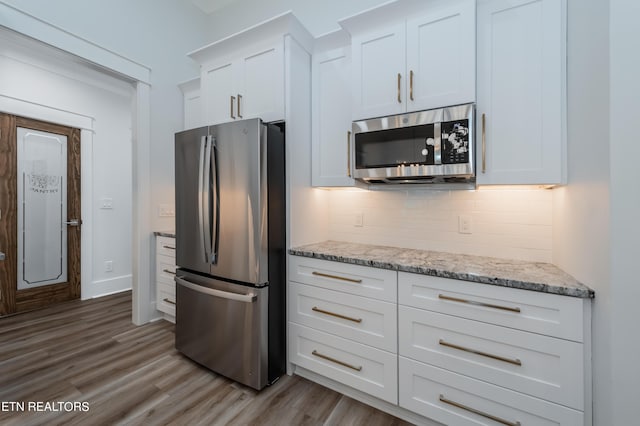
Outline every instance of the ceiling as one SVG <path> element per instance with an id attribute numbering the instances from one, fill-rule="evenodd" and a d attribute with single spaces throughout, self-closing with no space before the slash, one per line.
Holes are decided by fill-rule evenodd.
<path id="1" fill-rule="evenodd" d="M 192 3 L 203 11 L 207 14 L 210 14 L 219 10 L 225 7 L 230 4 L 241 1 L 242 0 L 191 0 Z"/>

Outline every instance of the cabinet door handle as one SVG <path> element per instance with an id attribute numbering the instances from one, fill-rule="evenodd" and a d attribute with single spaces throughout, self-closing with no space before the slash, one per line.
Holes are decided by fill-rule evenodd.
<path id="1" fill-rule="evenodd" d="M 167 298 L 164 298 L 163 301 L 170 304 L 175 305 L 176 305 L 175 301 L 173 301 Z"/>
<path id="2" fill-rule="evenodd" d="M 242 96 L 241 94 L 237 94 L 237 114 L 238 118 L 243 118 L 241 114 L 241 104 Z"/>
<path id="3" fill-rule="evenodd" d="M 319 357 L 332 362 L 349 368 L 357 371 L 361 371 L 363 367 L 361 366 L 354 366 L 345 362 L 336 359 L 320 353 L 313 349 L 312 354 L 313 355 Z"/>
<path id="4" fill-rule="evenodd" d="M 232 119 L 236 119 L 236 117 L 234 114 L 234 104 L 235 98 L 234 96 L 230 96 L 230 116 Z"/>
<path id="5" fill-rule="evenodd" d="M 486 173 L 486 116 L 484 112 L 482 115 L 482 173 Z"/>
<path id="6" fill-rule="evenodd" d="M 478 415 L 494 421 L 507 426 L 521 426 L 520 421 L 512 422 L 492 415 L 459 403 L 451 400 L 447 399 L 444 395 L 440 394 L 439 399 L 442 402 L 464 410 Z"/>
<path id="7" fill-rule="evenodd" d="M 176 275 L 176 273 L 172 271 L 167 269 L 163 269 L 163 272 L 173 275 Z"/>
<path id="8" fill-rule="evenodd" d="M 490 304 L 482 302 L 474 301 L 452 297 L 441 294 L 439 294 L 438 297 L 440 299 L 457 302 L 492 308 L 497 309 L 518 313 L 522 312 L 519 307 L 510 307 L 498 305 Z"/>
<path id="9" fill-rule="evenodd" d="M 163 248 L 173 250 L 175 250 L 175 247 L 170 246 L 166 245 L 163 245 Z"/>
<path id="10" fill-rule="evenodd" d="M 347 176 L 351 178 L 351 171 L 350 167 L 351 159 L 351 148 L 350 150 L 351 142 L 351 136 L 352 132 L 348 130 L 347 135 Z"/>
<path id="11" fill-rule="evenodd" d="M 399 72 L 397 75 L 397 99 L 398 103 L 400 103 L 402 102 L 401 97 L 401 75 Z"/>
<path id="12" fill-rule="evenodd" d="M 440 345 L 467 352 L 479 355 L 519 366 L 523 363 L 518 359 L 513 359 L 491 354 L 489 353 L 461 346 L 446 342 L 442 339 L 440 339 L 439 342 Z"/>
<path id="13" fill-rule="evenodd" d="M 358 323 L 359 323 L 363 322 L 361 318 L 355 318 L 335 313 L 321 309 L 315 306 L 312 309 L 312 311 L 317 312 L 324 314 L 347 320 Z"/>
<path id="14" fill-rule="evenodd" d="M 329 278 L 355 283 L 362 283 L 362 279 L 353 279 L 334 275 L 322 273 L 321 272 L 313 271 L 312 274 L 313 275 Z"/>
<path id="15" fill-rule="evenodd" d="M 414 101 L 413 90 L 413 80 L 414 74 L 413 70 L 410 70 L 410 100 L 413 101 Z"/>

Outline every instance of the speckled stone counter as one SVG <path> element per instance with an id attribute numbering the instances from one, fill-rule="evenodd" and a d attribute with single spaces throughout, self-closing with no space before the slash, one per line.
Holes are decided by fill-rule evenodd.
<path id="1" fill-rule="evenodd" d="M 166 237 L 175 238 L 175 231 L 154 231 L 154 235 L 157 236 L 161 236 Z"/>
<path id="2" fill-rule="evenodd" d="M 366 266 L 435 276 L 514 288 L 581 298 L 594 298 L 594 292 L 552 264 L 430 251 L 334 241 L 328 241 L 289 249 L 289 254 Z"/>

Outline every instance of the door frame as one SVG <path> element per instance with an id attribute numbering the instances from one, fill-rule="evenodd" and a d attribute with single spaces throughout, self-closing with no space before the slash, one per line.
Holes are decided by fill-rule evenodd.
<path id="1" fill-rule="evenodd" d="M 92 162 L 93 156 L 93 118 L 88 116 L 61 110 L 21 100 L 10 98 L 0 95 L 0 111 L 17 116 L 42 121 L 49 122 L 80 129 L 81 163 L 81 215 L 83 222 L 80 245 L 81 259 L 81 298 L 85 298 L 89 294 L 88 287 L 91 283 L 93 274 L 92 267 L 92 228 L 93 224 L 92 209 L 92 189 L 93 185 L 92 172 L 93 166 Z"/>
<path id="2" fill-rule="evenodd" d="M 151 253 L 152 247 L 151 204 L 150 151 L 150 94 L 151 68 L 131 60 L 119 54 L 101 47 L 42 19 L 29 14 L 14 6 L 0 2 L 0 25 L 8 29 L 31 38 L 75 56 L 91 66 L 100 68 L 110 75 L 116 74 L 121 78 L 134 84 L 132 148 L 133 152 L 133 181 L 132 244 L 133 267 L 132 272 L 132 323 L 139 325 L 148 322 L 156 316 L 155 301 L 151 300 L 151 280 L 152 274 Z M 83 285 L 89 284 L 92 276 L 87 274 L 91 267 L 85 268 L 85 259 L 92 258 L 90 232 L 82 232 L 81 249 L 84 254 L 81 277 Z M 81 129 L 81 143 L 83 155 L 89 149 L 85 149 L 85 132 L 93 133 L 93 126 L 73 126 Z M 85 198 L 85 187 L 91 189 L 83 183 L 81 193 L 83 198 L 82 211 L 83 215 L 90 207 L 91 193 Z M 51 109 L 64 116 L 68 111 Z M 10 114 L 29 116 L 8 110 Z M 83 182 L 85 178 L 85 169 L 83 166 L 82 175 Z M 80 114 L 70 113 L 75 116 L 83 116 Z M 9 104 L 16 99 L 9 99 Z"/>

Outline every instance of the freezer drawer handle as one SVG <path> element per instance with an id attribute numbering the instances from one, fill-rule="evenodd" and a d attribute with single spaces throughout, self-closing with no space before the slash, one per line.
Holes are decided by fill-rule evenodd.
<path id="1" fill-rule="evenodd" d="M 355 283 L 362 283 L 362 279 L 354 279 L 333 275 L 327 274 L 315 271 L 313 271 L 312 274 L 313 275 L 329 278 Z"/>
<path id="2" fill-rule="evenodd" d="M 467 352 L 475 354 L 505 362 L 520 366 L 523 364 L 519 359 L 515 359 L 504 357 L 473 349 L 468 348 L 450 343 L 447 342 L 440 338 L 439 343 L 440 345 Z"/>
<path id="3" fill-rule="evenodd" d="M 321 309 L 315 306 L 312 309 L 312 311 L 317 312 L 324 314 L 347 320 L 358 323 L 362 323 L 362 318 L 355 318 L 336 313 L 335 313 Z"/>
<path id="4" fill-rule="evenodd" d="M 442 294 L 438 294 L 439 299 L 457 302 L 492 308 L 497 309 L 518 313 L 522 312 L 519 307 L 509 307 L 498 305 L 491 304 L 463 299 L 447 296 Z"/>
<path id="5" fill-rule="evenodd" d="M 175 280 L 177 283 L 197 292 L 198 292 L 216 297 L 248 303 L 256 302 L 258 296 L 252 293 L 246 295 L 219 290 L 213 289 L 195 284 L 187 281 L 183 279 L 183 277 L 176 276 Z"/>
<path id="6" fill-rule="evenodd" d="M 521 426 L 520 421 L 512 422 L 492 415 L 470 407 L 464 405 L 451 400 L 447 399 L 444 395 L 440 394 L 439 399 L 442 402 L 456 407 L 470 412 L 489 419 L 504 425 L 511 426 Z"/>
<path id="7" fill-rule="evenodd" d="M 175 301 L 173 301 L 167 298 L 164 298 L 163 301 L 170 304 L 174 305 L 176 304 Z"/>
<path id="8" fill-rule="evenodd" d="M 329 361 L 346 367 L 357 371 L 361 371 L 363 367 L 361 366 L 357 366 L 357 367 L 347 363 L 328 356 L 320 353 L 313 349 L 312 354 L 313 355 Z"/>

